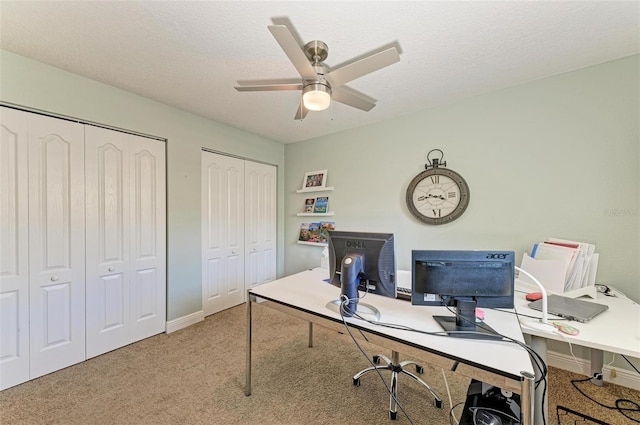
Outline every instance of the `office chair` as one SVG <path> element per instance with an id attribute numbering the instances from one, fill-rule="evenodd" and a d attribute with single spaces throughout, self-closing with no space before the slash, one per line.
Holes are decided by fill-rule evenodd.
<path id="1" fill-rule="evenodd" d="M 422 374 L 424 370 L 423 367 L 414 361 L 399 361 L 399 352 L 392 351 L 392 359 L 380 354 L 372 357 L 373 363 L 377 365 L 369 367 L 357 373 L 353 378 L 353 384 L 360 387 L 360 378 L 369 372 L 377 370 L 391 370 L 391 387 L 389 414 L 391 420 L 397 420 L 397 395 L 398 375 L 405 374 L 420 384 L 428 390 L 434 398 L 434 404 L 436 408 L 442 408 L 443 404 L 441 399 L 433 389 L 424 381 L 414 374 L 405 370 L 406 367 L 413 364 L 417 373 Z M 385 361 L 386 365 L 379 365 L 381 359 Z"/>

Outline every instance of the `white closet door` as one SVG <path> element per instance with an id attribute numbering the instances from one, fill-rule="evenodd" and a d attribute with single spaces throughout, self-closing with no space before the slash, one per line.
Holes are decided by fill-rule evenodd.
<path id="1" fill-rule="evenodd" d="M 85 262 L 84 245 L 85 241 L 84 196 L 84 133 L 82 124 L 31 114 L 29 118 L 29 240 L 30 312 L 30 377 L 34 378 L 85 360 Z"/>
<path id="2" fill-rule="evenodd" d="M 28 158 L 27 154 L 28 140 L 27 114 L 23 112 L 1 107 L 0 112 L 0 325 L 0 391 L 29 380 L 29 281 L 28 258 Z"/>
<path id="3" fill-rule="evenodd" d="M 245 242 L 246 248 L 245 289 L 271 281 L 276 279 L 276 213 L 277 209 L 276 200 L 277 168 L 273 166 L 245 160 Z"/>
<path id="4" fill-rule="evenodd" d="M 239 159 L 202 151 L 202 242 L 203 308 L 205 316 L 239 304 L 245 301 L 244 278 L 244 161 Z"/>
<path id="5" fill-rule="evenodd" d="M 164 143 L 141 137 L 91 126 L 86 126 L 87 270 L 87 357 L 93 357 L 147 337 L 163 332 L 165 328 L 166 268 L 165 166 Z"/>
<path id="6" fill-rule="evenodd" d="M 166 194 L 165 171 L 165 143 L 137 136 L 127 135 L 132 149 L 130 175 L 131 254 L 131 313 L 133 342 L 165 331 L 166 317 Z"/>
<path id="7" fill-rule="evenodd" d="M 86 313 L 87 359 L 130 343 L 130 259 L 129 178 L 129 151 L 126 134 L 86 125 L 85 132 L 86 188 Z"/>

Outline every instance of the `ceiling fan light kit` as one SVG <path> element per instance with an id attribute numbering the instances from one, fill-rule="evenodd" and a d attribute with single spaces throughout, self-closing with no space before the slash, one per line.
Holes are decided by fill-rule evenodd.
<path id="1" fill-rule="evenodd" d="M 331 89 L 328 85 L 317 82 L 309 84 L 304 87 L 302 96 L 304 107 L 311 111 L 321 111 L 326 109 L 330 106 L 331 98 Z"/>
<path id="2" fill-rule="evenodd" d="M 260 81 L 239 81 L 235 89 L 239 91 L 267 91 L 302 90 L 302 102 L 294 119 L 303 119 L 308 111 L 321 111 L 327 109 L 330 105 L 332 100 L 365 111 L 371 110 L 375 105 L 376 100 L 343 85 L 351 81 L 390 65 L 400 60 L 398 52 L 395 47 L 388 48 L 332 70 L 326 67 L 322 62 L 328 57 L 328 46 L 321 41 L 315 40 L 301 46 L 294 36 L 291 30 L 285 25 L 270 25 L 269 30 L 292 63 L 302 78 L 300 84 L 294 83 L 289 80 L 266 80 L 262 85 Z"/>

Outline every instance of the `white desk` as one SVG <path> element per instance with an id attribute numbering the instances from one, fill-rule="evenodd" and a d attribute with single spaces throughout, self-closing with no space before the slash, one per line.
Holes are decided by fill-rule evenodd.
<path id="1" fill-rule="evenodd" d="M 390 329 L 354 318 L 347 318 L 350 326 L 366 334 L 368 340 L 378 345 L 456 372 L 468 377 L 520 394 L 523 424 L 528 425 L 533 420 L 532 399 L 534 369 L 527 351 L 515 344 L 504 341 L 488 341 L 428 335 L 404 330 Z M 247 314 L 247 361 L 245 395 L 251 395 L 251 363 L 252 307 L 257 301 L 267 300 L 258 304 L 279 310 L 319 325 L 340 331 L 344 329 L 340 315 L 326 307 L 327 303 L 339 297 L 339 289 L 321 280 L 326 277 L 327 270 L 314 270 L 303 272 L 255 287 L 248 291 Z M 434 314 L 442 315 L 448 312 L 442 308 L 432 307 L 412 306 L 410 302 L 368 294 L 363 302 L 375 306 L 381 313 L 381 321 L 402 325 L 428 332 L 440 332 L 441 328 L 433 318 Z M 519 341 L 524 342 L 518 321 L 513 314 L 490 310 L 486 314 L 486 322 L 498 332 Z"/>
<path id="2" fill-rule="evenodd" d="M 608 305 L 609 309 L 587 323 L 583 323 L 571 321 L 566 322 L 580 331 L 579 335 L 573 336 L 563 334 L 551 327 L 540 328 L 538 320 L 524 317 L 521 318 L 522 331 L 526 334 L 531 335 L 531 346 L 546 362 L 547 354 L 547 340 L 556 340 L 586 347 L 591 349 L 591 376 L 598 374 L 602 377 L 603 357 L 603 351 L 621 354 L 640 359 L 640 305 L 627 298 L 611 297 L 599 293 L 597 299 L 592 301 Z M 516 290 L 522 290 L 526 292 L 516 292 L 514 299 L 516 310 L 519 314 L 541 317 L 541 312 L 529 308 L 524 293 L 538 291 L 533 287 L 524 282 L 516 281 Z M 539 406 L 543 401 L 541 385 L 536 391 L 536 415 L 541 411 Z M 593 384 L 602 385 L 602 379 L 592 379 Z M 536 418 L 536 423 L 542 423 L 542 418 Z M 550 315 L 549 322 L 553 321 L 554 316 Z M 581 298 L 587 301 L 591 298 Z"/>

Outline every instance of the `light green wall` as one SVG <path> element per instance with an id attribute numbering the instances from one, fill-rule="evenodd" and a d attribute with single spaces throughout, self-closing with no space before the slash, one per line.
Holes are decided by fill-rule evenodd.
<path id="1" fill-rule="evenodd" d="M 212 121 L 68 72 L 4 51 L 0 51 L 0 100 L 11 103 L 156 136 L 167 139 L 167 203 L 168 241 L 167 264 L 168 276 L 167 319 L 171 321 L 202 310 L 201 290 L 200 178 L 201 148 L 204 147 L 278 166 L 278 228 L 283 229 L 284 146 L 280 143 Z M 278 275 L 282 276 L 284 268 L 283 231 L 278 236 Z"/>
<path id="2" fill-rule="evenodd" d="M 296 194 L 305 171 L 328 169 L 328 185 L 336 188 L 328 194 L 337 230 L 387 231 L 395 233 L 397 268 L 409 270 L 411 249 L 511 249 L 517 251 L 518 265 L 524 251 L 529 252 L 533 243 L 555 237 L 595 243 L 600 256 L 597 281 L 614 286 L 640 302 L 640 248 L 639 55 L 604 64 L 459 101 L 452 104 L 308 141 L 287 145 L 285 149 L 286 183 L 286 251 L 285 270 L 288 274 L 319 264 L 320 248 L 296 244 L 299 223 L 310 218 L 294 216 L 302 207 L 305 194 Z M 464 215 L 455 222 L 438 226 L 423 224 L 411 216 L 405 204 L 405 190 L 413 177 L 423 170 L 427 152 L 435 148 L 443 149 L 448 167 L 460 173 L 471 187 L 470 204 Z"/>
<path id="3" fill-rule="evenodd" d="M 296 244 L 300 222 L 309 221 L 309 217 L 296 217 L 307 195 L 294 193 L 300 187 L 305 171 L 328 169 L 328 185 L 336 189 L 327 193 L 337 229 L 393 232 L 395 236 L 397 269 L 409 270 L 411 249 L 515 249 L 519 265 L 523 252 L 530 252 L 533 243 L 552 236 L 595 243 L 600 254 L 597 282 L 613 285 L 636 301 L 640 301 L 640 162 L 639 107 L 640 55 L 494 92 L 368 126 L 285 146 L 285 153 L 285 245 L 286 251 L 285 274 L 320 265 L 321 248 Z M 433 148 L 443 149 L 448 167 L 462 174 L 471 188 L 470 204 L 463 216 L 455 222 L 438 226 L 425 225 L 411 217 L 405 203 L 406 188 L 413 177 L 424 169 L 425 155 Z M 551 341 L 549 349 L 569 355 L 567 345 Z M 587 350 L 575 346 L 574 353 L 581 358 L 590 358 Z M 619 359 L 615 366 L 628 369 L 627 364 Z"/>

